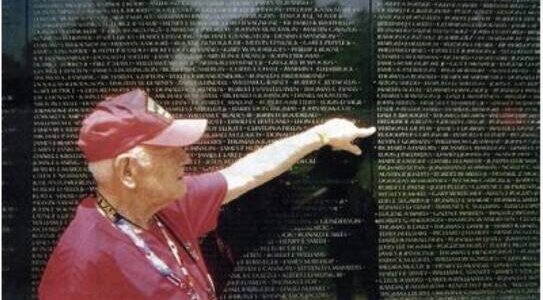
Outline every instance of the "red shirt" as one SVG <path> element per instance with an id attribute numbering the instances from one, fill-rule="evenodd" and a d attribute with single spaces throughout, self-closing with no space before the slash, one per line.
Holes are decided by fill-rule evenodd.
<path id="1" fill-rule="evenodd" d="M 186 293 L 158 272 L 134 243 L 109 220 L 98 211 L 95 198 L 91 196 L 83 200 L 77 210 L 76 215 L 60 239 L 49 261 L 42 278 L 39 289 L 39 300 L 75 299 L 79 300 L 140 299 L 189 299 Z M 173 203 L 157 214 L 167 228 L 170 235 L 177 245 L 181 259 L 194 283 L 195 290 L 201 299 L 208 299 L 208 272 L 202 257 L 198 239 L 216 227 L 220 207 L 225 197 L 227 185 L 223 176 L 219 172 L 186 177 L 187 193 L 184 198 Z M 186 278 L 181 274 L 176 261 L 157 225 L 153 224 L 149 230 L 140 232 L 140 235 L 159 258 L 163 260 L 180 278 Z M 199 259 L 193 260 L 182 245 L 190 244 Z"/>

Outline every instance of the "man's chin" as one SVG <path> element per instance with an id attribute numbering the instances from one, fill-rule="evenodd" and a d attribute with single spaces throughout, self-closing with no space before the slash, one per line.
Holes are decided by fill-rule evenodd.
<path id="1" fill-rule="evenodd" d="M 174 201 L 179 200 L 184 198 L 186 194 L 186 192 L 184 189 L 183 192 L 178 194 L 175 198 Z"/>
<path id="2" fill-rule="evenodd" d="M 159 193 L 156 194 L 161 196 L 159 197 L 163 199 L 160 201 L 166 205 L 170 203 L 181 199 L 185 196 L 187 188 L 186 189 L 186 184 L 184 179 L 180 179 L 179 181 L 169 185 L 161 184 L 163 185 L 157 186 L 154 190 Z"/>
<path id="3" fill-rule="evenodd" d="M 177 195 L 175 200 L 178 200 L 184 197 L 186 193 L 186 183 L 184 179 L 185 178 L 182 178 L 178 180 L 179 182 L 178 190 L 176 194 Z"/>
<path id="4" fill-rule="evenodd" d="M 176 191 L 175 192 L 164 198 L 162 203 L 161 208 L 162 209 L 177 201 L 183 199 L 186 194 L 186 189 L 182 188 L 184 189 Z"/>

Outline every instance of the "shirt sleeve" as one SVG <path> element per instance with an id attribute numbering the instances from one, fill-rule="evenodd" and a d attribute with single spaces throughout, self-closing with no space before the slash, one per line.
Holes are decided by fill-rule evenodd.
<path id="1" fill-rule="evenodd" d="M 70 299 L 89 300 L 96 300 L 100 299 L 95 292 L 95 280 L 89 280 L 89 278 L 96 278 L 96 266 L 87 261 L 81 262 L 81 260 L 74 260 L 74 254 L 68 250 L 58 249 L 53 254 L 44 273 L 39 287 L 38 294 L 40 300 Z"/>
<path id="2" fill-rule="evenodd" d="M 200 237 L 206 234 L 210 231 L 216 228 L 220 207 L 225 198 L 227 190 L 227 183 L 221 172 L 215 172 L 186 177 L 187 192 L 184 198 L 176 202 L 173 208 L 184 215 L 192 230 L 195 237 Z"/>

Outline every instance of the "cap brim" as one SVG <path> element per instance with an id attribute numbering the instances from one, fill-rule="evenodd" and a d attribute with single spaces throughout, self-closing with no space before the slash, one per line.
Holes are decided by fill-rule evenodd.
<path id="1" fill-rule="evenodd" d="M 207 119 L 191 119 L 185 120 L 175 120 L 165 129 L 155 137 L 142 143 L 146 145 L 164 146 L 175 147 L 180 147 L 193 144 L 199 140 L 204 134 L 207 124 Z"/>

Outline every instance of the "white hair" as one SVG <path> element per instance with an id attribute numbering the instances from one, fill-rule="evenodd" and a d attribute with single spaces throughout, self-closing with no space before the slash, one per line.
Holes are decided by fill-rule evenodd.
<path id="1" fill-rule="evenodd" d="M 118 155 L 119 156 L 125 154 L 129 154 L 137 159 L 137 160 L 140 164 L 145 166 L 150 164 L 151 163 L 149 154 L 147 152 L 145 147 L 143 146 L 137 146 L 125 152 Z"/>
<path id="2" fill-rule="evenodd" d="M 97 162 L 92 162 L 88 164 L 88 168 L 90 172 L 93 176 L 97 183 L 101 183 L 110 181 L 112 179 L 113 175 L 113 167 L 114 159 L 104 159 L 106 160 L 95 161 Z"/>
<path id="3" fill-rule="evenodd" d="M 134 157 L 138 161 L 140 165 L 146 165 L 150 164 L 150 160 L 149 156 L 144 147 L 140 146 L 136 146 L 118 155 L 114 158 L 101 160 L 100 161 L 92 162 L 88 164 L 88 168 L 90 172 L 93 176 L 97 183 L 101 184 L 102 183 L 110 182 L 113 178 L 114 172 L 114 163 L 116 158 L 122 155 L 128 154 Z"/>

